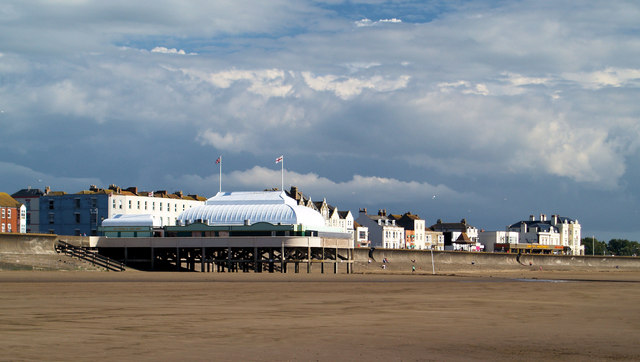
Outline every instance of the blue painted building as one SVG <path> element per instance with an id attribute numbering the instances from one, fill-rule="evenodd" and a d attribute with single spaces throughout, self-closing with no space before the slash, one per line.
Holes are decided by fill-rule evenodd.
<path id="1" fill-rule="evenodd" d="M 69 194 L 62 192 L 52 192 L 47 195 L 40 197 L 40 232 L 45 233 L 50 233 L 62 235 L 89 235 L 94 236 L 98 235 L 98 230 L 102 220 L 108 218 L 109 212 L 109 201 L 110 195 L 104 192 L 100 192 Z"/>

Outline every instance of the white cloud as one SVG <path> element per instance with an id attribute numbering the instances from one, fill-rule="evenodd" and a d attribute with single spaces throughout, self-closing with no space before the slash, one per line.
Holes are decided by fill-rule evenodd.
<path id="1" fill-rule="evenodd" d="M 354 24 L 358 27 L 365 27 L 374 26 L 383 23 L 402 23 L 401 19 L 394 18 L 388 19 L 381 19 L 377 21 L 373 21 L 367 18 L 362 19 L 354 22 Z"/>
<path id="2" fill-rule="evenodd" d="M 445 82 L 437 84 L 441 92 L 445 93 L 449 93 L 453 90 L 460 89 L 461 93 L 466 94 L 471 94 L 487 96 L 490 94 L 489 90 L 485 84 L 479 83 L 472 83 L 468 81 L 458 81 L 454 82 Z"/>
<path id="3" fill-rule="evenodd" d="M 185 74 L 209 83 L 220 88 L 228 88 L 238 82 L 247 81 L 249 84 L 248 90 L 253 93 L 266 97 L 285 97 L 289 95 L 292 90 L 292 85 L 286 83 L 287 74 L 283 70 L 277 69 L 239 70 L 234 69 L 217 72 L 208 72 L 195 69 L 184 68 L 180 70 Z"/>
<path id="4" fill-rule="evenodd" d="M 311 88 L 317 91 L 331 91 L 344 100 L 348 100 L 362 93 L 366 89 L 370 89 L 379 92 L 389 92 L 401 89 L 406 87 L 411 77 L 407 75 L 402 75 L 395 79 L 387 79 L 380 76 L 373 76 L 369 78 L 360 78 L 331 75 L 321 76 L 316 76 L 310 72 L 302 72 L 302 76 L 306 84 Z"/>
<path id="5" fill-rule="evenodd" d="M 202 144 L 209 144 L 220 150 L 229 150 L 237 152 L 246 150 L 243 145 L 249 144 L 249 138 L 247 135 L 243 134 L 229 132 L 222 134 L 208 129 L 198 134 L 197 139 Z"/>
<path id="6" fill-rule="evenodd" d="M 607 68 L 603 70 L 590 72 L 564 73 L 563 75 L 565 79 L 573 81 L 580 84 L 587 89 L 598 89 L 606 87 L 621 87 L 626 84 L 633 83 L 637 86 L 640 79 L 640 69 L 607 67 Z"/>
<path id="7" fill-rule="evenodd" d="M 152 49 L 151 52 L 158 53 L 169 54 L 173 54 L 186 55 L 186 53 L 184 50 L 180 49 L 180 50 L 173 48 L 160 47 L 156 47 Z"/>
<path id="8" fill-rule="evenodd" d="M 624 160 L 618 152 L 617 145 L 608 140 L 607 130 L 571 126 L 566 121 L 558 120 L 549 122 L 541 122 L 524 134 L 524 147 L 517 151 L 512 160 L 511 167 L 515 169 L 527 169 L 531 171 L 542 170 L 553 175 L 568 177 L 577 181 L 603 185 L 608 188 L 617 187 L 617 181 L 625 172 Z"/>
<path id="9" fill-rule="evenodd" d="M 543 85 L 548 84 L 552 79 L 545 77 L 530 77 L 519 74 L 508 72 L 504 72 L 503 74 L 507 79 L 508 82 L 515 86 L 538 85 Z"/>

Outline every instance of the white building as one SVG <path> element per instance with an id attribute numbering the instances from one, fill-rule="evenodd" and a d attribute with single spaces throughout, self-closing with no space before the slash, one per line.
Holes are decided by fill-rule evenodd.
<path id="1" fill-rule="evenodd" d="M 429 228 L 425 228 L 425 249 L 441 250 L 445 250 L 444 243 L 444 234 L 438 231 L 434 231 Z"/>
<path id="2" fill-rule="evenodd" d="M 519 244 L 536 244 L 540 246 L 559 247 L 565 253 L 573 255 L 584 255 L 584 247 L 581 243 L 581 226 L 577 220 L 556 215 L 552 215 L 549 220 L 545 214 L 541 214 L 538 221 L 534 215 L 530 215 L 529 220 L 525 220 L 517 222 L 508 226 L 506 231 L 513 231 L 519 233 Z"/>
<path id="3" fill-rule="evenodd" d="M 366 248 L 370 247 L 369 232 L 367 227 L 363 226 L 358 223 L 354 221 L 354 237 L 355 247 L 366 247 Z"/>
<path id="4" fill-rule="evenodd" d="M 356 222 L 363 226 L 367 227 L 369 231 L 369 237 L 372 247 L 388 248 L 393 249 L 405 248 L 405 238 L 404 229 L 396 224 L 395 219 L 389 218 L 386 213 L 386 210 L 379 210 L 378 215 L 368 215 L 366 208 L 360 210 Z"/>
<path id="5" fill-rule="evenodd" d="M 165 191 L 150 192 L 145 195 L 140 195 L 136 192 L 121 191 L 121 192 L 111 194 L 109 200 L 109 217 L 113 217 L 117 215 L 149 215 L 162 226 L 174 226 L 181 213 L 193 207 L 199 206 L 204 204 L 204 198 L 190 197 L 186 197 L 180 192 L 170 194 Z"/>
<path id="6" fill-rule="evenodd" d="M 396 224 L 404 229 L 405 237 L 405 247 L 409 249 L 420 250 L 427 249 L 426 244 L 426 233 L 425 220 L 422 219 L 417 215 L 408 212 L 402 215 L 390 215 L 396 222 Z"/>
<path id="7" fill-rule="evenodd" d="M 517 245 L 519 242 L 519 233 L 512 231 L 479 231 L 479 242 L 483 245 L 486 252 L 502 252 L 507 251 L 506 245 Z"/>

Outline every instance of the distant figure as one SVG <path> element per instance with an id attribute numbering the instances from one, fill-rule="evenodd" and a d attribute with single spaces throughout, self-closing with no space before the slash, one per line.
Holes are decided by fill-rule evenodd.
<path id="1" fill-rule="evenodd" d="M 368 264 L 371 264 L 372 260 L 370 259 L 368 259 Z"/>
<path id="2" fill-rule="evenodd" d="M 415 273 L 416 268 L 414 267 L 416 266 L 412 266 L 412 273 Z"/>
<path id="3" fill-rule="evenodd" d="M 384 270 L 386 269 L 386 265 L 383 264 L 382 267 L 383 271 Z"/>
<path id="4" fill-rule="evenodd" d="M 532 262 L 530 260 L 529 265 L 532 266 Z"/>

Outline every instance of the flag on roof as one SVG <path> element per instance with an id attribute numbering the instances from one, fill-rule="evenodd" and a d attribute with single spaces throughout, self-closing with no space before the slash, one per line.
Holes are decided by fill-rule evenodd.
<path id="1" fill-rule="evenodd" d="M 221 156 L 219 156 L 216 161 L 216 164 L 220 164 L 221 162 Z"/>
<path id="2" fill-rule="evenodd" d="M 283 161 L 283 156 L 281 155 L 280 157 L 276 158 L 275 163 L 277 164 Z"/>

